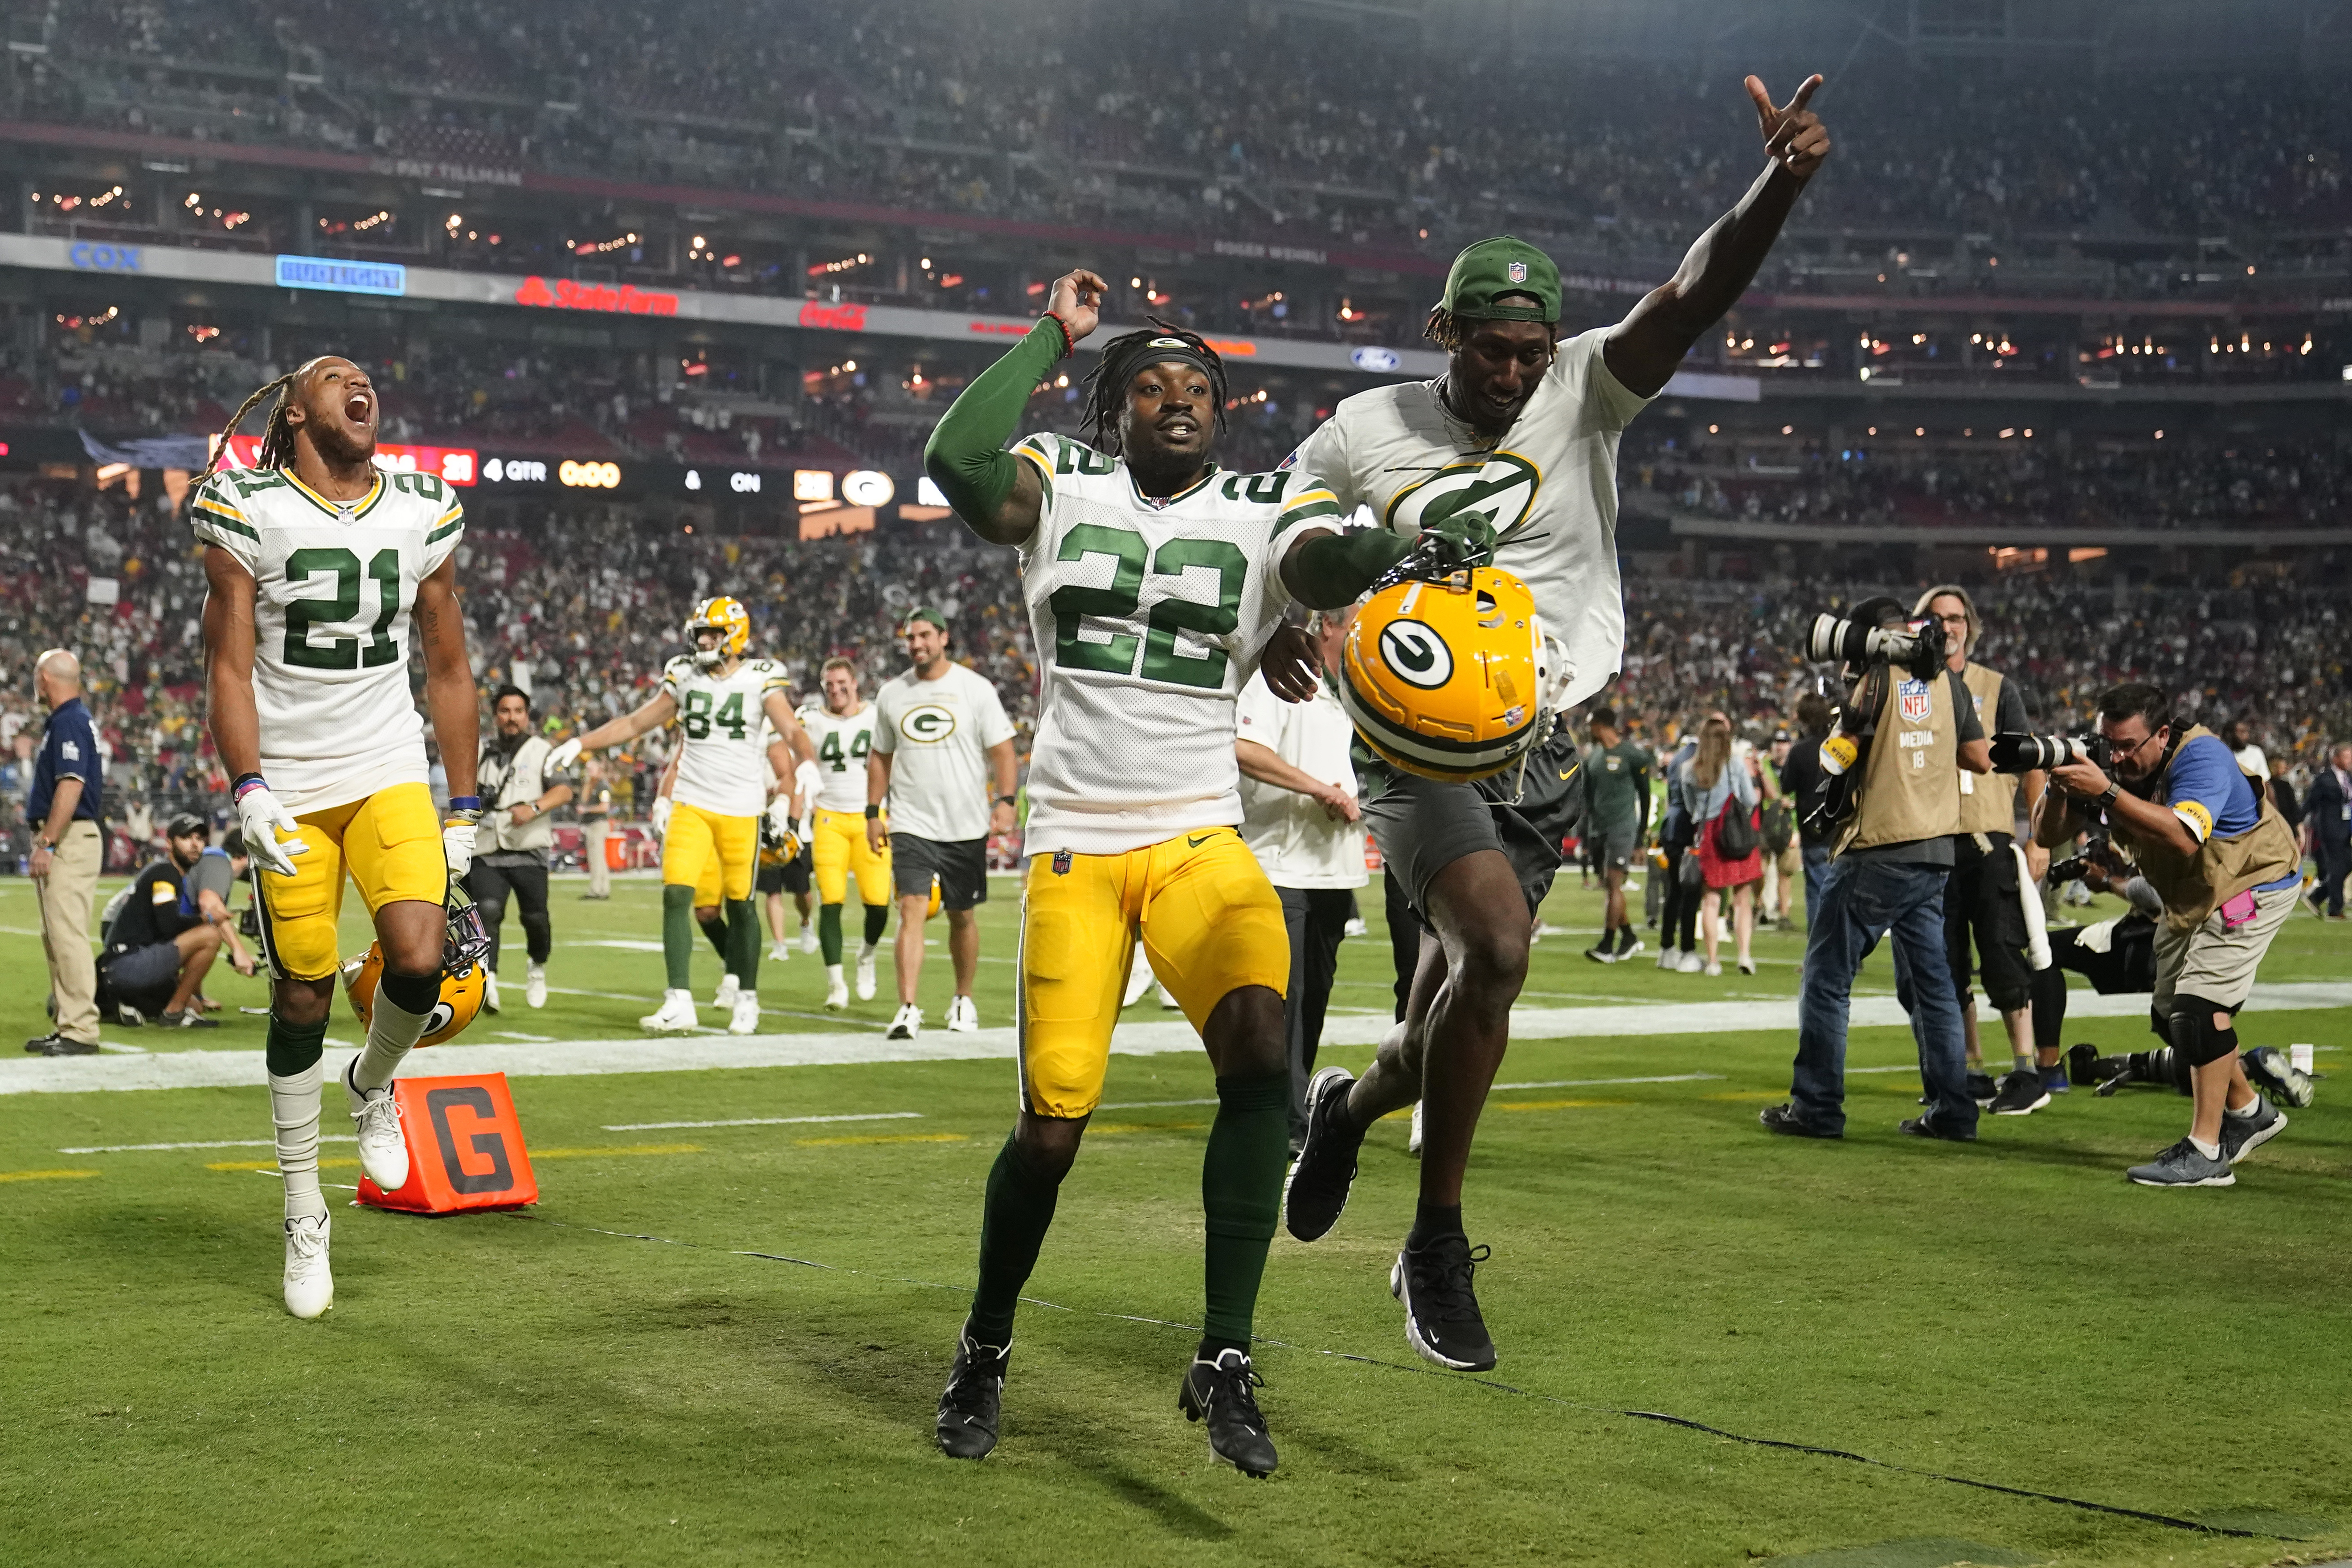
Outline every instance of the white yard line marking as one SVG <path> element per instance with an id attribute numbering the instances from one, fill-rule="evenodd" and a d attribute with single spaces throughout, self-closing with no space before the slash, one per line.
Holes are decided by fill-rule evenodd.
<path id="1" fill-rule="evenodd" d="M 509 1030 L 490 1031 L 497 1037 L 534 1044 L 552 1043 L 556 1037 Z"/>
<path id="2" fill-rule="evenodd" d="M 604 1125 L 604 1131 L 689 1129 L 867 1121 L 878 1120 L 921 1119 L 924 1113 L 913 1111 L 732 1119 L 712 1121 L 688 1121 Z"/>
<path id="3" fill-rule="evenodd" d="M 1725 1075 L 1696 1072 L 1685 1074 L 1647 1077 L 1606 1078 L 1566 1080 L 1545 1080 L 1492 1084 L 1491 1089 L 1498 1090 L 1517 1090 L 1722 1080 Z"/>
<path id="4" fill-rule="evenodd" d="M 60 1149 L 58 1152 L 79 1154 L 98 1152 L 179 1151 L 262 1147 L 275 1147 L 274 1140 L 267 1139 L 163 1142 L 123 1145 L 86 1146 Z M 357 1138 L 352 1135 L 327 1135 L 320 1138 L 320 1143 L 356 1143 Z"/>
<path id="5" fill-rule="evenodd" d="M 101 1050 L 119 1054 L 132 1055 L 144 1055 L 151 1054 L 143 1047 L 103 1039 L 100 1042 Z"/>
<path id="6" fill-rule="evenodd" d="M 607 938 L 602 939 L 575 939 L 568 945 L 604 948 L 635 952 L 658 953 L 666 951 L 662 942 L 639 939 Z"/>

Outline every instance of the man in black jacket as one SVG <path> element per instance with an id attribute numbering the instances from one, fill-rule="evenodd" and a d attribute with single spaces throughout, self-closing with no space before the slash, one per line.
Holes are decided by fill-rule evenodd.
<path id="1" fill-rule="evenodd" d="M 255 963 L 237 937 L 226 900 L 246 869 L 241 835 L 221 848 L 210 847 L 208 826 L 195 815 L 182 813 L 166 825 L 166 856 L 144 868 L 125 893 L 120 910 L 107 928 L 101 987 L 120 1024 L 152 1020 L 167 1027 L 208 1028 L 216 1026 L 195 1001 L 203 980 L 225 945 L 238 973 L 253 974 Z"/>
<path id="2" fill-rule="evenodd" d="M 2304 834 L 2307 849 L 2318 861 L 2318 880 L 2306 900 L 2315 912 L 2332 920 L 2344 920 L 2344 891 L 2347 873 L 2352 873 L 2352 742 L 2340 742 L 2332 749 L 2327 764 L 2319 769 L 2305 800 Z"/>

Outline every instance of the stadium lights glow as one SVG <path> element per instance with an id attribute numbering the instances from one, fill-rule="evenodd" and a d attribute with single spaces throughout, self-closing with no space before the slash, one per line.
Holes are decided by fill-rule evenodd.
<path id="1" fill-rule="evenodd" d="M 1130 288 L 1141 288 L 1143 285 L 1143 280 L 1139 277 L 1130 277 Z"/>
<path id="2" fill-rule="evenodd" d="M 930 258 L 925 257 L 920 258 L 919 267 L 927 272 L 932 269 L 932 261 Z"/>
<path id="3" fill-rule="evenodd" d="M 202 207 L 203 202 L 199 193 L 190 192 L 183 205 L 191 209 L 198 209 Z M 37 194 L 34 199 L 37 200 Z"/>
<path id="4" fill-rule="evenodd" d="M 603 254 L 638 244 L 643 237 L 633 232 L 604 241 L 581 241 L 572 244 L 571 248 L 578 255 Z"/>
<path id="5" fill-rule="evenodd" d="M 1719 426 L 1712 424 L 1708 427 L 1709 434 L 1719 434 Z M 2347 380 L 2352 380 L 2352 367 L 2347 367 Z"/>
<path id="6" fill-rule="evenodd" d="M 807 268 L 808 275 L 813 277 L 839 273 L 869 263 L 873 258 L 870 254 L 861 252 L 856 256 L 813 265 Z"/>
<path id="7" fill-rule="evenodd" d="M 446 219 L 445 227 L 453 233 L 461 226 L 463 221 L 460 215 L 453 213 Z"/>
<path id="8" fill-rule="evenodd" d="M 1915 427 L 1915 437 L 1925 437 L 1925 432 L 1924 427 Z"/>
<path id="9" fill-rule="evenodd" d="M 1877 434 L 1877 427 L 1872 426 L 1867 428 L 1867 434 L 1874 437 Z"/>

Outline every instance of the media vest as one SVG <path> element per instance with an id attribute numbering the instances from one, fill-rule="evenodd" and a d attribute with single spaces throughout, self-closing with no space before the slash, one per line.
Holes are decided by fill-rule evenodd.
<path id="1" fill-rule="evenodd" d="M 1958 677 L 1946 670 L 1923 682 L 1899 668 L 1883 667 L 1865 678 L 1855 698 L 1863 700 L 1874 685 L 1883 691 L 1868 755 L 1864 761 L 1855 803 L 1835 853 L 1949 837 L 1958 831 L 1961 805 L 1957 752 L 1960 719 L 1954 704 L 1969 698 Z"/>
<path id="2" fill-rule="evenodd" d="M 509 807 L 536 802 L 550 787 L 545 766 L 552 747 L 539 734 L 526 736 L 509 759 L 493 741 L 485 743 L 478 766 L 478 787 L 485 805 L 478 835 L 477 853 L 548 851 L 552 844 L 553 824 L 548 814 L 539 813 L 519 826 L 509 823 Z"/>
<path id="3" fill-rule="evenodd" d="M 1955 768 L 1960 797 L 1959 832 L 1967 834 L 2015 834 L 2015 805 L 2019 781 L 2016 775 L 1996 773 L 1979 774 Z M 1970 661 L 1960 673 L 1960 679 L 1975 705 L 1986 734 L 1993 733 L 2004 675 Z"/>
<path id="4" fill-rule="evenodd" d="M 2249 774 L 2259 812 L 2255 826 L 2232 839 L 2211 834 L 2193 855 L 2183 855 L 2164 842 L 2136 836 L 2126 823 L 2109 816 L 2111 838 L 2128 850 L 2138 871 L 2163 898 L 2167 927 L 2184 931 L 2201 924 L 2219 906 L 2249 889 L 2279 879 L 2299 869 L 2301 858 L 2296 839 L 2278 812 L 2264 783 Z M 2189 741 L 2213 733 L 2198 724 L 2180 737 L 2173 754 Z M 2152 784 L 2151 795 L 2161 795 L 2171 763 L 2169 756 Z"/>

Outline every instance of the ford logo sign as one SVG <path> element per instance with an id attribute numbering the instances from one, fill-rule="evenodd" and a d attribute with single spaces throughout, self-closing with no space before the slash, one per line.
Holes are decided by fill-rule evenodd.
<path id="1" fill-rule="evenodd" d="M 1391 372 L 1396 370 L 1401 363 L 1400 355 L 1394 351 L 1384 347 L 1368 346 L 1356 349 L 1349 356 L 1352 363 L 1360 369 L 1372 372 Z"/>

